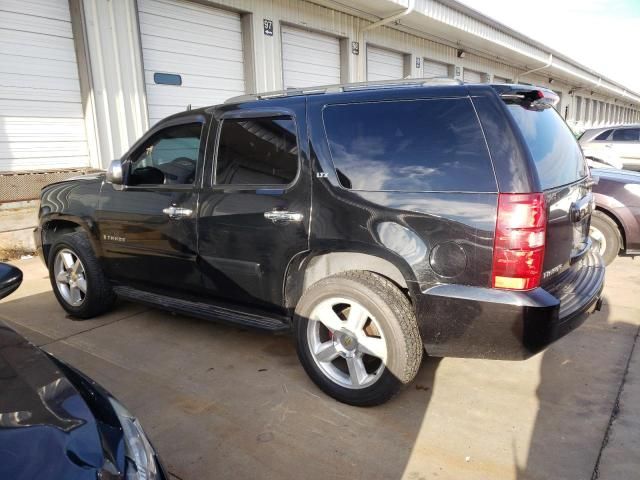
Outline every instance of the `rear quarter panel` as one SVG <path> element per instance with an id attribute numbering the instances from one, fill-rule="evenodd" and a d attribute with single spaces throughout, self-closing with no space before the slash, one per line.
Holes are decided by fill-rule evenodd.
<path id="1" fill-rule="evenodd" d="M 344 189 L 340 184 L 335 171 L 323 126 L 322 109 L 328 102 L 323 98 L 309 97 L 308 113 L 310 126 L 311 158 L 313 182 L 310 246 L 312 251 L 350 251 L 366 253 L 387 259 L 397 266 L 407 281 L 424 290 L 440 283 L 454 283 L 488 287 L 490 283 L 494 234 L 497 204 L 497 193 L 428 192 L 412 193 L 389 191 L 379 192 Z M 444 258 L 456 259 L 457 267 L 444 262 Z M 363 96 L 362 101 L 381 100 Z"/>

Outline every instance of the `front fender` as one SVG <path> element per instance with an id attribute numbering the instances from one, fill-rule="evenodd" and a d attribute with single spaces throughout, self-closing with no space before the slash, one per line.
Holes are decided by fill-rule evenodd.
<path id="1" fill-rule="evenodd" d="M 51 233 L 62 230 L 80 230 L 85 232 L 89 238 L 96 254 L 100 255 L 101 249 L 99 238 L 99 229 L 95 219 L 95 211 L 98 204 L 102 182 L 101 177 L 95 177 L 68 181 L 50 185 L 44 188 L 41 193 L 40 206 L 38 216 L 40 225 L 36 231 L 36 243 L 42 245 L 45 250 L 48 242 L 52 240 Z"/>

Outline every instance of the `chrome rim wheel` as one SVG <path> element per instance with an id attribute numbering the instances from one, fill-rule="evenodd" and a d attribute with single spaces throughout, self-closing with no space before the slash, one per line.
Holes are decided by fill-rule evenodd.
<path id="1" fill-rule="evenodd" d="M 596 251 L 602 256 L 605 252 L 607 247 L 607 243 L 606 238 L 602 232 L 598 229 L 592 226 L 591 225 L 589 234 L 595 246 Z"/>
<path id="2" fill-rule="evenodd" d="M 388 351 L 386 339 L 379 323 L 367 309 L 354 300 L 343 298 L 332 298 L 320 302 L 313 310 L 309 318 L 307 329 L 307 336 L 310 352 L 316 364 L 325 375 L 336 384 L 351 389 L 361 389 L 371 386 L 379 380 L 387 363 Z"/>
<path id="3" fill-rule="evenodd" d="M 62 249 L 57 253 L 54 263 L 54 272 L 57 289 L 65 301 L 70 305 L 75 307 L 79 306 L 84 302 L 87 292 L 87 283 L 85 270 L 83 264 L 75 253 L 68 249 Z"/>

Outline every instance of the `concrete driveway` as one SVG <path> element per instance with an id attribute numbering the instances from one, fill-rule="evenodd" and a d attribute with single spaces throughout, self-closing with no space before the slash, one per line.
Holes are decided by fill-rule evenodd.
<path id="1" fill-rule="evenodd" d="M 217 478 L 286 479 L 503 479 L 640 479 L 640 351 L 634 349 L 640 323 L 640 261 L 619 258 L 607 272 L 605 308 L 580 328 L 544 352 L 525 362 L 509 362 L 426 358 L 416 381 L 385 406 L 367 409 L 345 406 L 322 394 L 304 374 L 295 354 L 292 338 L 246 331 L 121 302 L 112 314 L 88 321 L 69 320 L 54 299 L 46 271 L 37 258 L 15 262 L 26 273 L 23 287 L 0 304 L 0 317 L 35 343 L 96 379 L 138 415 L 173 477 L 184 480 Z"/>

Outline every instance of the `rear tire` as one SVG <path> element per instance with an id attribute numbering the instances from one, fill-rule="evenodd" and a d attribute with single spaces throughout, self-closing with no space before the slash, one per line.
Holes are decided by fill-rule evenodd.
<path id="1" fill-rule="evenodd" d="M 605 265 L 611 264 L 617 256 L 622 246 L 622 241 L 620 232 L 616 223 L 607 215 L 600 211 L 594 211 L 591 218 L 590 236 L 595 250 L 599 252 L 603 259 Z"/>
<path id="2" fill-rule="evenodd" d="M 326 278 L 314 284 L 304 293 L 297 306 L 294 321 L 298 356 L 306 372 L 321 390 L 341 402 L 357 406 L 370 406 L 382 404 L 398 392 L 403 385 L 410 383 L 418 372 L 423 352 L 423 347 L 412 306 L 407 297 L 396 285 L 384 277 L 365 271 L 351 271 Z"/>
<path id="3" fill-rule="evenodd" d="M 92 318 L 108 311 L 113 307 L 116 297 L 93 251 L 90 241 L 82 231 L 63 235 L 52 246 L 48 260 L 49 276 L 55 296 L 62 307 L 71 315 L 80 319 Z"/>

